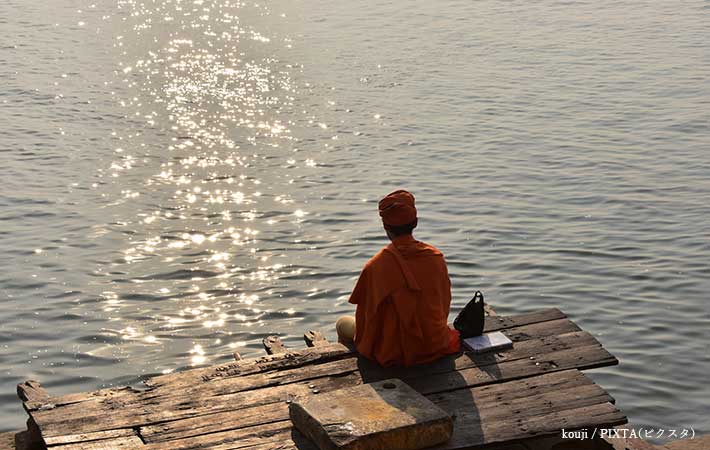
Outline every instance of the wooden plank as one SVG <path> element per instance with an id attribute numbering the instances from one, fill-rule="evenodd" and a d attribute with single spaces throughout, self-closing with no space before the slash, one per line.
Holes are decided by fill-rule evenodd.
<path id="1" fill-rule="evenodd" d="M 556 368 L 549 365 L 550 360 L 545 360 L 540 364 L 540 357 L 532 360 L 528 358 L 515 360 L 517 364 L 510 361 L 503 363 L 495 370 L 486 369 L 486 366 L 474 367 L 466 371 L 464 376 L 459 376 L 454 372 L 444 382 L 427 374 L 415 374 L 411 376 L 400 376 L 408 383 L 422 392 L 433 393 L 509 379 L 515 379 L 532 370 L 537 370 L 539 374 L 550 370 L 554 371 L 563 368 L 572 366 L 585 358 L 591 358 L 592 363 L 597 356 L 609 354 L 599 347 L 593 345 L 565 351 L 549 353 L 558 361 Z M 231 419 L 228 412 L 224 417 L 209 419 L 204 418 L 196 420 L 196 424 L 205 421 L 220 423 L 217 425 L 209 424 L 210 430 L 223 429 L 224 425 L 219 424 L 230 423 Z M 187 432 L 194 424 L 164 423 L 160 432 L 171 430 L 182 429 Z M 149 441 L 148 435 L 160 434 L 148 430 L 142 434 Z M 280 420 L 279 418 L 266 415 L 271 420 Z M 491 385 L 490 390 L 495 393 L 495 385 Z M 580 333 L 573 333 L 572 337 L 577 338 Z M 329 388 L 325 386 L 321 391 L 325 391 Z M 501 393 L 498 393 L 499 399 L 503 398 Z M 534 387 L 527 387 L 533 392 Z M 607 401 L 614 401 L 610 396 Z M 583 331 L 581 335 L 589 335 Z M 584 339 L 579 342 L 586 342 Z"/>
<path id="2" fill-rule="evenodd" d="M 262 341 L 263 346 L 267 354 L 270 355 L 287 352 L 287 349 L 278 336 L 272 335 L 264 338 Z"/>
<path id="3" fill-rule="evenodd" d="M 15 436 L 18 432 L 4 432 L 0 434 L 0 450 L 15 450 Z"/>
<path id="4" fill-rule="evenodd" d="M 42 409 L 49 410 L 85 402 L 109 404 L 129 404 L 131 399 L 135 401 L 143 401 L 151 398 L 149 392 L 163 390 L 173 392 L 177 395 L 183 395 L 183 389 L 190 385 L 219 379 L 289 368 L 295 368 L 305 366 L 315 362 L 330 361 L 347 356 L 352 356 L 352 351 L 341 344 L 335 343 L 328 345 L 294 351 L 278 355 L 260 357 L 208 368 L 202 368 L 170 375 L 177 375 L 177 377 L 165 376 L 154 377 L 146 382 L 150 391 L 139 391 L 131 387 L 109 388 L 91 392 L 87 392 L 51 397 L 47 401 L 28 404 L 31 411 Z"/>
<path id="5" fill-rule="evenodd" d="M 284 402 L 271 404 L 236 410 L 227 411 L 220 413 L 181 420 L 166 422 L 140 428 L 140 434 L 147 443 L 173 440 L 205 434 L 238 429 L 256 425 L 288 420 L 288 404 Z M 480 399 L 489 398 L 500 403 L 529 395 L 538 395 L 584 387 L 593 386 L 593 382 L 578 371 L 573 370 L 552 373 L 507 383 L 494 384 L 475 389 Z M 453 397 L 456 404 L 456 396 L 452 397 L 450 393 L 444 394 L 432 394 L 428 396 L 433 402 L 438 404 L 446 410 L 453 410 L 453 406 L 449 404 Z"/>
<path id="6" fill-rule="evenodd" d="M 334 361 L 334 365 L 321 364 L 304 366 L 303 370 L 278 369 L 290 365 L 289 359 L 265 361 L 265 366 L 272 364 L 277 367 L 273 372 L 261 373 L 263 367 L 253 361 L 232 363 L 233 367 L 210 373 L 218 375 L 203 377 L 203 384 L 217 383 L 215 388 L 211 386 L 205 392 L 203 386 L 192 390 L 172 389 L 171 383 L 162 386 L 164 393 L 173 393 L 162 398 L 155 388 L 143 393 L 132 391 L 105 391 L 100 394 L 87 397 L 93 399 L 90 405 L 66 405 L 74 408 L 57 408 L 62 411 L 36 411 L 38 420 L 47 419 L 43 426 L 44 433 L 54 430 L 49 436 L 129 427 L 206 415 L 277 401 L 283 401 L 293 395 L 303 395 L 310 392 L 301 385 L 291 386 L 287 385 L 312 379 L 326 389 L 362 382 L 351 361 Z M 518 341 L 516 355 L 506 352 L 492 356 L 487 354 L 488 361 L 473 359 L 468 355 L 461 355 L 454 365 L 435 370 L 452 370 L 473 365 L 497 364 L 527 355 L 534 347 L 549 350 L 572 339 L 580 339 L 577 344 L 595 342 L 588 334 L 578 333 L 560 341 L 555 335 L 548 338 L 549 334 L 567 330 L 578 330 L 577 326 L 566 320 L 554 319 L 554 312 L 533 319 L 529 314 L 522 318 L 521 322 L 546 319 L 544 323 L 534 323 L 505 331 Z M 252 364 L 250 370 L 260 375 L 245 382 L 238 374 L 245 368 L 242 363 Z M 255 391 L 246 395 L 240 395 L 239 389 L 251 390 L 257 387 L 278 386 L 286 385 L 268 395 L 273 389 Z M 532 341 L 535 335 L 542 335 L 538 340 L 549 339 L 548 343 L 535 342 L 525 343 L 526 339 Z M 110 416 L 108 423 L 96 418 Z M 197 397 L 194 402 L 184 400 Z M 333 382 L 340 377 L 340 383 Z M 204 398 L 200 393 L 208 393 Z M 231 382 L 237 382 L 236 388 Z M 246 399 L 246 404 L 239 401 Z M 518 373 L 518 377 L 526 375 Z M 226 372 L 227 376 L 220 376 Z"/>
<path id="7" fill-rule="evenodd" d="M 563 319 L 567 317 L 563 312 L 556 308 L 550 308 L 520 315 L 510 316 L 490 316 L 486 318 L 484 332 L 496 331 L 529 324 L 545 322 L 553 320 Z"/>
<path id="8" fill-rule="evenodd" d="M 57 436 L 73 433 L 132 427 L 211 414 L 277 402 L 284 402 L 290 399 L 313 394 L 309 383 L 293 383 L 260 390 L 252 390 L 208 398 L 183 398 L 181 402 L 142 404 L 138 407 L 124 408 L 120 404 L 95 406 L 81 412 L 69 411 L 62 417 L 53 416 L 49 422 L 42 424 L 42 431 L 47 436 Z M 340 377 L 328 377 L 318 381 L 317 389 L 331 390 L 354 385 L 362 381 L 356 373 Z M 86 403 L 74 406 L 86 407 Z M 35 415 L 41 416 L 41 411 Z"/>
<path id="9" fill-rule="evenodd" d="M 17 394 L 26 410 L 30 410 L 35 404 L 43 404 L 47 402 L 50 397 L 46 390 L 41 385 L 38 381 L 32 380 L 28 380 L 17 385 Z"/>
<path id="10" fill-rule="evenodd" d="M 79 416 L 92 414 L 101 416 L 95 409 L 109 409 L 114 417 L 118 417 L 113 410 L 118 404 L 122 410 L 129 409 L 133 406 L 138 408 L 151 407 L 159 403 L 158 409 L 172 405 L 181 408 L 185 398 L 207 399 L 212 396 L 223 395 L 257 388 L 289 383 L 354 372 L 367 363 L 353 358 L 300 368 L 263 373 L 259 372 L 241 377 L 221 379 L 219 383 L 203 383 L 192 386 L 169 389 L 173 385 L 166 386 L 161 390 L 156 389 L 145 392 L 129 392 L 122 396 L 111 395 L 97 396 L 99 405 L 89 407 L 85 404 L 70 404 L 55 410 L 39 411 L 35 414 L 39 420 L 45 420 L 53 415 L 64 421 L 75 412 Z M 454 358 L 445 358 L 434 364 L 400 370 L 394 369 L 386 370 L 374 365 L 368 372 L 370 379 L 379 379 L 403 376 L 402 372 L 408 376 L 422 376 L 477 366 L 498 363 L 503 361 L 530 357 L 540 353 L 584 345 L 596 344 L 597 342 L 590 334 L 582 332 L 574 332 L 559 336 L 545 336 L 537 340 L 521 341 L 511 350 L 496 354 L 469 355 L 462 354 Z M 569 321 L 563 320 L 567 325 L 545 327 L 542 331 L 547 332 L 576 329 Z M 515 328 L 521 330 L 535 325 Z M 142 408 L 138 414 L 144 414 Z M 529 333 L 519 332 L 527 336 Z M 43 428 L 46 434 L 45 424 Z"/>
<path id="11" fill-rule="evenodd" d="M 308 330 L 304 335 L 304 340 L 307 346 L 308 347 L 312 347 L 326 345 L 328 342 L 324 335 L 320 331 L 314 330 Z"/>
<path id="12" fill-rule="evenodd" d="M 68 405 L 50 410 L 31 412 L 40 425 L 44 436 L 49 436 L 135 426 L 168 420 L 172 420 L 214 412 L 244 407 L 235 401 L 241 392 L 256 393 L 258 402 L 270 389 L 255 389 L 268 387 L 273 388 L 282 385 L 291 385 L 300 382 L 317 383 L 318 387 L 325 386 L 341 387 L 346 382 L 357 384 L 362 380 L 357 373 L 357 360 L 343 360 L 325 364 L 309 366 L 294 370 L 259 373 L 242 377 L 228 379 L 229 383 L 225 385 L 217 385 L 219 389 L 210 391 L 188 390 L 174 392 L 169 395 L 152 397 L 152 390 L 132 397 L 110 398 L 100 402 L 86 402 Z"/>
<path id="13" fill-rule="evenodd" d="M 452 434 L 454 425 L 453 417 L 397 378 L 383 381 L 357 386 L 314 396 L 304 401 L 295 402 L 289 405 L 289 417 L 293 426 L 323 449 L 359 450 L 386 449 L 413 450 L 429 447 L 448 441 Z"/>
<path id="14" fill-rule="evenodd" d="M 48 410 L 67 405 L 89 401 L 97 402 L 109 398 L 120 397 L 128 395 L 134 395 L 141 392 L 131 387 L 125 386 L 116 388 L 107 388 L 95 391 L 67 394 L 60 396 L 53 396 L 41 401 L 26 402 L 25 406 L 28 412 L 39 410 Z"/>
<path id="15" fill-rule="evenodd" d="M 608 402 L 608 394 L 577 371 L 573 370 L 533 378 L 496 385 L 494 389 L 487 387 L 467 389 L 429 398 L 443 408 L 457 415 L 454 438 L 448 444 L 435 448 L 457 449 L 470 448 L 471 444 L 480 445 L 530 437 L 559 431 L 558 424 L 562 424 L 573 430 L 575 426 L 601 426 L 625 421 L 625 417 Z M 231 443 L 249 442 L 250 448 L 295 449 L 296 445 L 292 440 L 296 434 L 291 431 L 284 405 L 280 414 L 285 420 L 234 430 L 223 431 L 159 442 L 146 446 L 152 450 L 176 450 L 207 447 L 213 449 L 230 448 Z M 566 415 L 575 415 L 582 411 L 588 415 L 577 418 L 577 423 Z M 530 388 L 536 385 L 540 390 Z M 256 447 L 250 446 L 258 442 Z"/>
<path id="16" fill-rule="evenodd" d="M 468 388 L 480 399 L 493 398 L 498 402 L 504 402 L 519 398 L 555 392 L 594 385 L 593 381 L 577 369 L 571 369 L 534 376 L 516 380 Z M 445 409 L 453 411 L 460 403 L 457 390 L 439 393 L 427 394 L 428 398 Z"/>
<path id="17" fill-rule="evenodd" d="M 89 399 L 109 405 L 120 404 L 124 409 L 132 405 L 151 404 L 174 397 L 181 399 L 191 396 L 206 397 L 316 378 L 328 375 L 336 375 L 355 371 L 363 364 L 354 359 L 332 361 L 316 365 L 307 365 L 308 361 L 327 359 L 344 355 L 350 350 L 340 344 L 329 344 L 325 347 L 313 347 L 324 352 L 295 352 L 285 359 L 268 357 L 257 360 L 236 362 L 200 372 L 202 378 L 195 380 L 193 374 L 180 378 L 180 382 L 168 378 L 168 384 L 157 384 L 148 391 L 139 392 L 132 389 L 104 390 L 83 397 L 84 402 Z M 536 354 L 543 350 L 553 350 L 596 341 L 589 334 L 568 335 L 561 341 L 550 335 L 579 329 L 567 319 L 549 321 L 545 326 L 534 324 L 517 327 L 506 331 L 517 344 L 513 350 L 497 354 L 472 355 L 460 354 L 453 367 L 449 358 L 443 358 L 438 364 L 404 369 L 408 373 L 428 374 L 443 372 L 510 359 L 526 357 Z M 373 365 L 370 378 L 379 379 L 399 376 L 396 372 L 382 371 Z M 75 399 L 71 396 L 50 400 L 54 406 L 72 405 Z M 541 336 L 542 342 L 523 343 L 525 339 L 531 341 L 534 336 Z M 71 409 L 63 409 L 58 415 L 64 418 Z M 89 411 L 83 405 L 76 410 Z M 158 376 L 153 382 L 162 383 Z M 270 373 L 264 369 L 273 369 Z M 302 371 L 299 367 L 307 367 Z"/>
<path id="18" fill-rule="evenodd" d="M 538 338 L 544 336 L 556 335 L 574 331 L 582 331 L 574 322 L 567 319 L 557 319 L 541 323 L 534 323 L 502 330 L 502 332 L 514 342 L 518 342 Z"/>
<path id="19" fill-rule="evenodd" d="M 269 441 L 250 446 L 247 450 L 319 450 L 315 445 L 310 442 L 296 429 L 291 432 L 273 436 Z M 485 450 L 530 450 L 519 442 L 508 442 L 504 444 L 494 444 L 485 447 Z M 233 447 L 227 446 L 210 447 L 211 450 L 229 450 Z"/>
<path id="20" fill-rule="evenodd" d="M 494 397 L 481 397 L 474 390 L 470 400 L 465 399 L 461 391 L 448 392 L 449 396 L 442 396 L 437 404 L 459 418 L 477 410 L 479 419 L 491 422 L 511 420 L 518 417 L 548 414 L 552 412 L 603 403 L 610 403 L 610 397 L 602 388 L 594 384 L 521 397 L 513 398 L 501 401 Z"/>
<path id="21" fill-rule="evenodd" d="M 578 388 L 576 396 L 571 392 L 562 391 L 555 394 L 558 398 L 557 403 L 549 401 L 549 394 L 517 399 L 517 401 L 502 405 L 497 399 L 491 398 L 487 401 L 477 397 L 475 403 L 479 413 L 465 418 L 466 422 L 462 423 L 462 414 L 456 419 L 460 422 L 457 428 L 459 434 L 463 431 L 469 431 L 473 427 L 468 422 L 477 418 L 486 421 L 503 420 L 512 413 L 520 415 L 523 410 L 528 414 L 549 416 L 552 411 L 561 407 L 570 408 L 575 408 L 592 403 L 605 400 L 602 389 L 594 385 L 589 385 L 585 388 L 589 395 L 585 397 L 583 391 Z M 273 446 L 273 438 L 280 442 L 285 438 L 289 440 L 285 433 L 290 433 L 291 427 L 289 420 L 260 425 L 226 433 L 212 433 L 150 445 L 144 448 L 156 449 L 170 449 L 175 450 L 193 448 L 250 448 L 255 443 L 269 443 Z M 472 434 L 468 432 L 460 440 L 470 445 Z M 525 430 L 531 435 L 538 435 L 540 430 Z M 443 448 L 464 448 L 457 445 Z M 506 430 L 501 430 L 495 433 L 499 435 Z M 546 424 L 546 421 L 538 421 L 538 424 Z M 491 415 L 486 417 L 487 411 L 491 411 Z M 461 394 L 457 393 L 459 404 Z M 268 447 L 264 448 L 281 448 L 281 447 Z M 482 434 L 479 438 L 484 439 Z"/>
<path id="22" fill-rule="evenodd" d="M 50 450 L 109 450 L 124 449 L 128 450 L 143 449 L 146 447 L 139 437 L 135 436 L 130 437 L 121 437 L 113 439 L 75 443 L 50 447 Z"/>
<path id="23" fill-rule="evenodd" d="M 320 450 L 316 446 L 297 430 L 287 430 L 289 431 L 276 433 L 268 439 L 263 439 L 259 442 L 249 447 L 249 450 Z M 230 447 L 224 446 L 219 446 L 215 447 L 211 447 L 211 450 L 230 450 Z M 504 449 L 508 450 L 512 449 Z"/>
<path id="24" fill-rule="evenodd" d="M 288 403 L 284 401 L 259 406 L 222 412 L 214 414 L 161 423 L 140 427 L 140 432 L 146 443 L 150 443 L 180 439 L 218 432 L 234 430 L 288 420 Z M 308 394 L 304 393 L 301 398 Z"/>
<path id="25" fill-rule="evenodd" d="M 126 437 L 137 436 L 135 430 L 128 428 L 121 429 L 117 429 L 75 434 L 69 434 L 60 436 L 46 437 L 43 439 L 47 446 L 66 445 L 66 444 L 87 442 L 92 441 L 108 440 Z"/>
<path id="26" fill-rule="evenodd" d="M 421 377 L 452 372 L 474 367 L 481 367 L 519 359 L 534 358 L 542 354 L 589 345 L 600 345 L 596 339 L 588 333 L 581 331 L 566 332 L 577 327 L 565 326 L 560 328 L 551 327 L 543 330 L 547 332 L 556 331 L 564 332 L 559 335 L 540 336 L 540 338 L 517 341 L 512 349 L 502 351 L 479 354 L 465 353 L 443 358 L 431 364 L 404 368 L 384 368 L 364 360 L 359 362 L 359 369 L 366 382 L 388 378 L 404 378 Z M 536 326 L 536 324 L 518 328 L 519 329 Z M 563 321 L 571 324 L 568 320 Z"/>
<path id="27" fill-rule="evenodd" d="M 504 380 L 512 380 L 534 375 L 573 368 L 580 369 L 587 369 L 617 364 L 619 362 L 611 354 L 598 345 L 592 345 L 543 354 L 530 358 L 507 361 L 497 364 L 468 368 L 457 371 L 412 378 L 408 377 L 401 378 L 416 389 L 424 394 L 449 391 L 463 388 L 467 386 L 474 386 L 488 384 Z"/>
<path id="28" fill-rule="evenodd" d="M 273 442 L 275 437 L 280 440 L 282 435 L 292 433 L 292 425 L 289 419 L 282 421 L 254 426 L 232 431 L 213 433 L 190 437 L 177 440 L 148 444 L 143 448 L 146 450 L 167 450 L 210 449 L 214 450 L 223 448 L 226 449 L 233 449 L 250 448 L 255 445 L 267 442 Z"/>
<path id="29" fill-rule="evenodd" d="M 459 423 L 455 426 L 453 438 L 447 443 L 430 449 L 435 450 L 480 450 L 483 446 L 487 450 L 498 449 L 502 450 L 519 449 L 523 448 L 517 442 L 536 437 L 560 434 L 557 426 L 563 426 L 571 430 L 590 427 L 604 428 L 626 421 L 626 417 L 611 404 L 606 403 L 562 411 L 559 415 L 554 413 L 517 420 L 516 422 L 506 422 L 502 425 L 473 422 Z M 275 434 L 255 446 L 250 446 L 248 450 L 318 450 L 312 444 L 305 442 L 300 433 L 292 431 Z M 210 446 L 211 450 L 226 450 L 233 447 L 219 445 L 214 447 Z M 156 447 L 161 450 L 168 447 Z M 176 450 L 184 448 L 175 447 Z"/>
<path id="30" fill-rule="evenodd" d="M 353 356 L 353 352 L 344 345 L 337 343 L 331 343 L 327 345 L 314 347 L 296 351 L 290 350 L 286 353 L 276 354 L 272 356 L 244 360 L 237 363 L 233 363 L 206 368 L 201 368 L 153 377 L 145 382 L 146 386 L 151 387 L 167 386 L 174 383 L 185 384 L 243 375 L 247 373 L 254 373 L 258 371 L 279 370 L 324 362 L 345 357 Z M 528 335 L 533 335 L 536 331 L 545 335 L 556 334 L 561 334 L 560 325 L 569 325 L 570 321 L 559 321 L 567 317 L 559 310 L 553 308 L 526 314 L 504 317 L 501 321 L 501 316 L 486 319 L 486 330 L 493 331 L 523 326 L 543 322 L 556 321 L 557 329 L 550 328 L 545 334 L 544 327 L 537 327 L 528 331 Z M 522 340 L 527 337 L 514 334 L 512 338 Z M 580 329 L 573 324 L 574 330 L 568 328 L 567 331 L 575 331 Z"/>
<path id="31" fill-rule="evenodd" d="M 241 403 L 237 408 L 231 400 L 238 391 L 253 390 L 257 387 L 264 387 L 311 381 L 327 388 L 333 384 L 331 379 L 351 375 L 354 383 L 363 382 L 358 370 L 358 361 L 352 358 L 296 369 L 255 374 L 243 377 L 224 379 L 218 383 L 199 389 L 174 391 L 171 396 L 155 397 L 152 391 L 137 394 L 134 398 L 107 398 L 89 407 L 86 403 L 69 405 L 55 410 L 33 412 L 35 419 L 39 421 L 45 436 L 102 430 L 107 424 L 95 418 L 111 414 L 111 427 L 115 428 L 136 426 L 168 420 L 174 420 L 249 406 Z M 483 374 L 474 376 L 468 373 L 471 383 L 494 382 L 495 377 L 485 378 L 481 369 L 491 365 L 497 365 L 524 358 L 526 363 L 515 370 L 510 370 L 505 376 L 525 377 L 527 371 L 531 374 L 555 370 L 554 363 L 546 362 L 540 367 L 535 367 L 537 361 L 528 359 L 532 356 L 560 348 L 573 348 L 582 345 L 601 348 L 588 333 L 574 332 L 564 337 L 543 337 L 548 341 L 538 340 L 518 344 L 513 350 L 499 354 L 477 355 L 461 355 L 452 362 L 408 369 L 409 375 L 422 377 L 434 374 L 445 374 L 457 369 L 474 368 Z M 378 377 L 391 377 L 391 373 L 376 368 Z M 592 358 L 602 355 L 606 358 L 606 352 L 586 355 Z"/>
<path id="32" fill-rule="evenodd" d="M 487 420 L 485 414 L 473 413 L 457 416 L 460 426 L 456 427 L 452 439 L 446 444 L 432 448 L 436 450 L 473 450 L 485 445 L 548 435 L 558 434 L 560 429 L 573 430 L 584 428 L 599 427 L 604 428 L 626 423 L 627 417 L 610 403 L 602 403 L 589 406 L 578 407 L 529 416 L 519 414 L 511 416 L 508 420 Z"/>
<path id="33" fill-rule="evenodd" d="M 329 343 L 328 345 L 296 350 L 289 350 L 288 352 L 259 358 L 245 359 L 237 362 L 205 368 L 194 369 L 187 371 L 153 377 L 144 382 L 150 388 L 158 388 L 162 386 L 169 386 L 173 389 L 180 386 L 238 376 L 274 370 L 284 370 L 353 356 L 353 352 L 344 345 L 337 343 Z"/>
<path id="34" fill-rule="evenodd" d="M 264 387 L 269 385 L 300 381 L 330 374 L 336 374 L 357 370 L 363 364 L 354 358 L 336 359 L 350 350 L 341 344 L 329 344 L 312 348 L 333 349 L 333 352 L 314 354 L 306 353 L 302 356 L 294 352 L 292 358 L 276 359 L 273 364 L 266 362 L 258 362 L 250 366 L 248 363 L 234 363 L 212 371 L 203 371 L 200 379 L 195 379 L 192 375 L 181 378 L 179 383 L 175 378 L 170 378 L 166 384 L 156 384 L 156 378 L 147 382 L 152 388 L 146 395 L 151 398 L 179 394 L 184 395 L 199 391 L 200 395 L 219 395 L 249 389 Z M 529 350 L 524 356 L 530 356 L 530 352 L 540 353 L 522 342 L 539 338 L 578 331 L 579 327 L 567 319 L 551 320 L 543 324 L 537 323 L 515 327 L 504 331 L 518 345 L 512 350 L 498 354 L 498 359 L 517 357 L 522 351 Z M 468 366 L 458 366 L 457 368 L 466 367 L 484 362 L 486 358 L 492 358 L 491 354 L 473 357 L 467 354 L 460 359 Z M 438 371 L 450 371 L 455 368 L 449 366 L 438 369 Z M 306 364 L 302 360 L 319 362 L 317 364 Z M 405 368 L 406 372 L 410 373 L 417 368 Z M 440 366 L 449 360 L 444 357 Z M 329 357 L 334 353 L 336 360 Z M 373 364 L 373 374 L 377 370 Z"/>
<path id="35" fill-rule="evenodd" d="M 49 397 L 49 395 L 45 389 L 41 385 L 38 381 L 32 380 L 28 380 L 24 382 L 17 385 L 17 392 L 18 396 L 23 402 L 34 401 L 40 401 L 44 399 Z"/>

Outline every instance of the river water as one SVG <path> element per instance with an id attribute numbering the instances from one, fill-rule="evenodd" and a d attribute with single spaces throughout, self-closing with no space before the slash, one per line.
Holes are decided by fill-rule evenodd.
<path id="1" fill-rule="evenodd" d="M 710 276 L 710 2 L 698 0 L 494 1 L 424 1 L 186 0 L 48 1 L 2 0 L 0 18 L 0 430 L 20 429 L 25 421 L 13 385 L 28 378 L 39 379 L 54 394 L 139 382 L 145 376 L 229 360 L 233 351 L 249 357 L 261 354 L 261 338 L 278 332 L 287 345 L 300 346 L 303 331 L 320 328 L 333 340 L 333 320 L 352 310 L 346 300 L 362 265 L 385 242 L 376 211 L 377 199 L 400 186 L 415 193 L 421 217 L 417 237 L 438 246 L 446 254 L 454 287 L 455 311 L 479 288 L 503 315 L 558 306 L 621 360 L 621 366 L 592 371 L 592 377 L 612 394 L 635 426 L 710 432 L 708 339 Z"/>

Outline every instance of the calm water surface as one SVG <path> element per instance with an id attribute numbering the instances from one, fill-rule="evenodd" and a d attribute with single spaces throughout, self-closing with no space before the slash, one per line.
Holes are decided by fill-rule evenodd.
<path id="1" fill-rule="evenodd" d="M 0 430 L 20 429 L 25 421 L 13 385 L 36 377 L 56 394 L 137 382 L 150 375 L 229 360 L 232 352 L 258 356 L 263 336 L 278 332 L 287 344 L 300 347 L 303 331 L 317 327 L 333 338 L 332 322 L 351 310 L 346 299 L 364 261 L 385 243 L 376 212 L 377 198 L 401 186 L 416 194 L 421 215 L 418 237 L 439 246 L 448 257 L 457 309 L 479 288 L 504 315 L 558 306 L 622 360 L 621 366 L 593 371 L 593 378 L 609 390 L 636 426 L 710 430 L 708 341 L 710 276 L 710 2 L 701 0 L 553 1 L 411 1 L 279 0 L 247 3 L 235 0 L 2 1 L 0 14 Z"/>

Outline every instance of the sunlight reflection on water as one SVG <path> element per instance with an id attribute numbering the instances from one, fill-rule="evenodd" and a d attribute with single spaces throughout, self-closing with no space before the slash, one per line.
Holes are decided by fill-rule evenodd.
<path id="1" fill-rule="evenodd" d="M 169 159 L 156 158 L 141 166 L 141 172 L 150 174 L 141 184 L 155 206 L 150 211 L 143 202 L 135 205 L 142 223 L 125 223 L 133 232 L 122 261 L 114 262 L 109 271 L 120 271 L 141 288 L 132 289 L 130 295 L 140 295 L 140 291 L 177 301 L 173 308 L 180 308 L 179 318 L 163 316 L 164 302 L 138 306 L 142 314 L 152 317 L 149 331 L 138 333 L 130 326 L 122 337 L 144 346 L 147 334 L 161 329 L 172 337 L 163 339 L 149 334 L 151 344 L 173 345 L 177 335 L 227 335 L 212 341 L 211 351 L 245 345 L 242 335 L 231 337 L 234 324 L 244 329 L 264 326 L 264 310 L 258 307 L 263 297 L 274 296 L 274 290 L 263 289 L 274 285 L 280 277 L 299 274 L 303 269 L 271 259 L 284 257 L 259 240 L 260 232 L 281 222 L 296 224 L 308 213 L 302 208 L 289 209 L 273 208 L 270 204 L 297 205 L 290 193 L 288 170 L 296 167 L 297 159 L 289 156 L 297 151 L 289 126 L 294 120 L 292 108 L 296 90 L 289 67 L 271 55 L 270 39 L 239 18 L 247 8 L 257 15 L 271 14 L 267 5 L 246 6 L 240 2 L 164 2 L 148 6 L 141 2 L 119 1 L 124 18 L 120 27 L 130 31 L 130 38 L 122 34 L 116 37 L 126 96 L 117 100 L 127 114 L 144 119 L 144 127 L 128 129 L 122 138 L 136 151 L 143 146 L 141 135 L 146 129 L 159 129 L 167 138 Z M 116 179 L 134 168 L 135 156 L 127 154 L 123 143 L 120 159 L 113 164 L 108 175 Z M 204 364 L 210 357 L 203 345 L 196 343 L 187 351 L 191 364 Z M 136 315 L 136 304 L 124 303 L 112 310 L 116 318 Z M 184 283 L 177 299 L 162 284 Z M 141 192 L 123 191 L 126 201 L 137 199 Z M 278 167 L 267 160 L 288 159 Z M 311 157 L 304 163 L 310 168 L 318 165 Z"/>

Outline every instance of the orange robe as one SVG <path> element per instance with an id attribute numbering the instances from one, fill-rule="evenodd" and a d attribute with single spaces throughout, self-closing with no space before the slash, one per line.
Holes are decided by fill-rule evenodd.
<path id="1" fill-rule="evenodd" d="M 447 324 L 451 299 L 451 285 L 443 254 L 433 246 L 417 241 L 410 235 L 404 235 L 396 238 L 367 262 L 350 297 L 349 302 L 357 305 L 355 343 L 358 352 L 384 366 L 402 365 L 406 366 L 430 362 L 444 355 L 457 352 L 459 348 L 459 337 L 457 332 L 449 328 Z"/>

